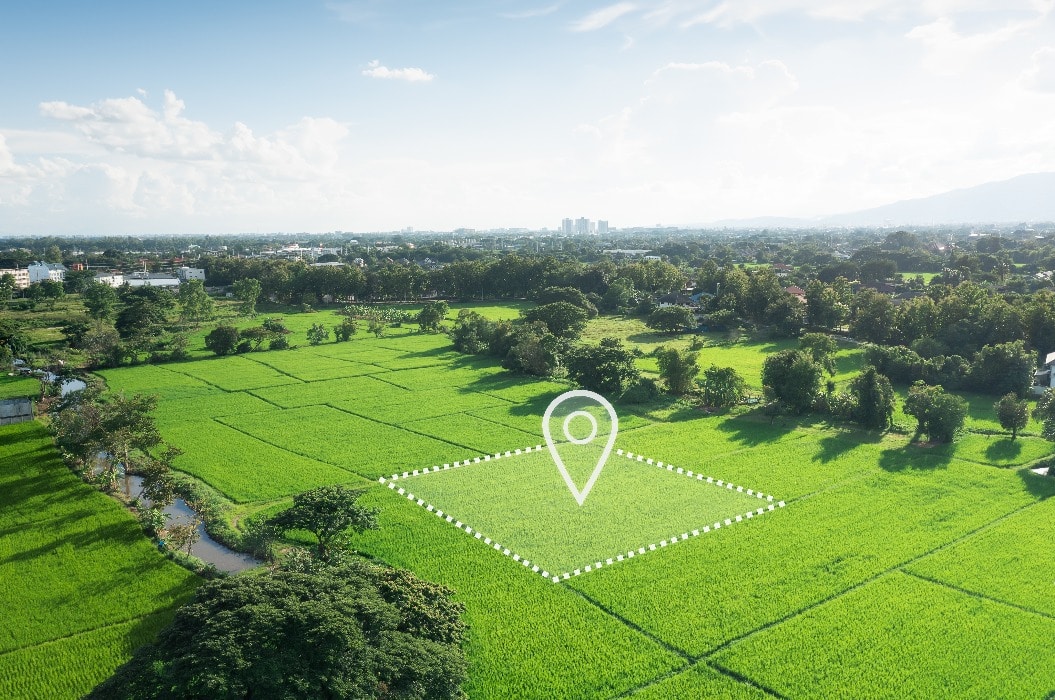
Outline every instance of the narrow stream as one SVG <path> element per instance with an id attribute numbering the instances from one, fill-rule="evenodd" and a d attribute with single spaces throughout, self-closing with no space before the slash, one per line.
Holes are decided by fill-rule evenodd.
<path id="1" fill-rule="evenodd" d="M 218 570 L 231 573 L 251 568 L 261 563 L 249 555 L 228 548 L 212 539 L 205 530 L 204 525 L 199 524 L 198 529 L 199 539 L 191 546 L 191 554 L 201 560 L 214 565 Z M 196 515 L 183 499 L 177 499 L 163 510 L 169 517 L 169 524 L 184 524 L 192 522 Z M 142 477 L 131 475 L 129 479 L 129 496 L 138 496 L 142 498 L 141 491 Z"/>

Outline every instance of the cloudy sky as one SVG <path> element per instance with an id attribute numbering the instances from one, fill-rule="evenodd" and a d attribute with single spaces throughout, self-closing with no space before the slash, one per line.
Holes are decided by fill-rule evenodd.
<path id="1" fill-rule="evenodd" d="M 197 233 L 522 227 L 555 228 L 564 216 L 609 220 L 612 226 L 687 224 L 766 215 L 813 216 L 858 209 L 1055 167 L 1055 0 L 623 0 L 618 2 L 477 0 L 311 2 L 293 1 L 59 2 L 0 5 L 0 233 Z"/>

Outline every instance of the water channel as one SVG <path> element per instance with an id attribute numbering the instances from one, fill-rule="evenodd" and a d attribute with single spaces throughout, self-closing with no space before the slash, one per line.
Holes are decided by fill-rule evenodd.
<path id="1" fill-rule="evenodd" d="M 232 550 L 217 542 L 208 535 L 203 524 L 198 524 L 199 539 L 191 546 L 191 554 L 205 562 L 213 565 L 221 571 L 232 573 L 257 566 L 260 562 L 249 555 Z M 186 524 L 194 521 L 195 513 L 183 499 L 177 499 L 163 510 L 169 516 L 169 524 Z M 128 496 L 142 498 L 141 491 L 142 477 L 133 475 L 128 478 L 129 488 Z"/>

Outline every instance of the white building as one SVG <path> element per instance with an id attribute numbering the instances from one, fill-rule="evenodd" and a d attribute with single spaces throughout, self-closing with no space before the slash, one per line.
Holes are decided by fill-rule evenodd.
<path id="1" fill-rule="evenodd" d="M 138 287 L 149 286 L 154 287 L 177 288 L 180 284 L 180 279 L 170 274 L 136 272 L 124 276 L 124 283 L 132 287 Z"/>
<path id="2" fill-rule="evenodd" d="M 176 275 L 179 280 L 183 282 L 191 280 L 201 280 L 204 284 L 205 278 L 205 269 L 182 266 L 176 270 Z"/>
<path id="3" fill-rule="evenodd" d="M 7 274 L 12 276 L 15 281 L 15 288 L 20 290 L 28 287 L 30 283 L 30 277 L 28 269 L 18 268 L 13 269 L 0 269 L 0 276 Z"/>
<path id="4" fill-rule="evenodd" d="M 104 284 L 115 288 L 124 285 L 124 275 L 119 272 L 109 272 L 107 273 L 96 273 L 94 279 L 97 283 Z"/>
<path id="5" fill-rule="evenodd" d="M 1032 389 L 1035 395 L 1040 395 L 1044 393 L 1049 389 L 1055 389 L 1055 352 L 1048 353 L 1041 368 L 1036 371 L 1034 375 L 1034 380 Z"/>
<path id="6" fill-rule="evenodd" d="M 30 284 L 48 280 L 58 282 L 63 282 L 66 269 L 62 264 L 54 263 L 34 262 L 27 267 Z"/>

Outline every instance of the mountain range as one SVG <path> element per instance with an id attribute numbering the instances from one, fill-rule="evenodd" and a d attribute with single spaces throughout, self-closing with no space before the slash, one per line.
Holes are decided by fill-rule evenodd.
<path id="1" fill-rule="evenodd" d="M 744 219 L 730 219 L 714 222 L 714 226 L 730 227 L 809 228 L 862 226 L 881 227 L 919 226 L 949 224 L 1018 224 L 1038 222 L 1055 222 L 1055 172 L 1028 174 L 917 199 L 904 200 L 881 206 L 857 211 L 813 218 L 763 217 Z"/>

